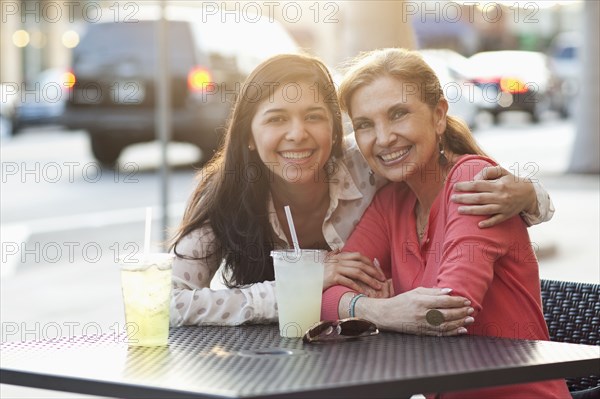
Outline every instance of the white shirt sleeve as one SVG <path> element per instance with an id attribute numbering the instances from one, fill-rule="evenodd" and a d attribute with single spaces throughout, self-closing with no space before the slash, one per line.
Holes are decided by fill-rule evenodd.
<path id="1" fill-rule="evenodd" d="M 213 254 L 215 246 L 215 240 L 212 230 L 208 227 L 204 227 L 191 233 L 182 239 L 177 247 L 177 253 L 197 259 L 187 259 L 180 257 L 176 257 L 173 263 L 173 273 L 172 280 L 173 288 L 170 309 L 170 326 L 193 325 L 237 325 L 245 323 L 264 323 L 277 321 L 277 308 L 275 296 L 275 285 L 273 281 L 266 281 L 241 288 L 210 290 L 210 281 L 218 269 L 221 259 L 217 254 Z"/>
<path id="2" fill-rule="evenodd" d="M 521 213 L 521 215 L 527 224 L 530 226 L 542 223 L 551 220 L 554 214 L 555 210 L 553 203 L 548 193 L 539 181 L 532 182 L 532 183 L 535 190 L 537 199 L 538 207 L 538 214 L 531 214 L 524 212 Z"/>

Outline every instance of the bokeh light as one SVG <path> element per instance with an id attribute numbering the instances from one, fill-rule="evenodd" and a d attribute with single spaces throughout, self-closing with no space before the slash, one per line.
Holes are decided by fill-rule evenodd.
<path id="1" fill-rule="evenodd" d="M 76 81 L 76 77 L 75 76 L 71 71 L 68 71 L 63 74 L 63 83 L 66 87 L 70 89 L 71 88 L 75 85 Z"/>
<path id="2" fill-rule="evenodd" d="M 72 30 L 71 30 L 64 32 L 62 36 L 62 43 L 65 47 L 69 48 L 73 48 L 77 46 L 79 44 L 80 38 L 78 33 Z"/>
<path id="3" fill-rule="evenodd" d="M 30 41 L 30 37 L 28 32 L 24 30 L 18 30 L 13 33 L 12 38 L 13 44 L 18 47 L 24 47 L 28 45 Z"/>

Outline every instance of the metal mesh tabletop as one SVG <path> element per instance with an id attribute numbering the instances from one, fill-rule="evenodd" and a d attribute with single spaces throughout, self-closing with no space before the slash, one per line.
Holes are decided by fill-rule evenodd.
<path id="1" fill-rule="evenodd" d="M 437 338 L 388 333 L 366 339 L 332 344 L 303 344 L 301 340 L 281 338 L 276 325 L 233 327 L 184 327 L 172 330 L 168 347 L 156 348 L 127 347 L 122 338 L 114 335 L 68 338 L 54 341 L 2 343 L 1 348 L 1 382 L 5 383 L 107 396 L 128 397 L 368 397 L 403 397 L 416 393 L 445 391 L 591 374 L 600 371 L 600 347 L 553 342 L 512 340 L 468 336 Z"/>

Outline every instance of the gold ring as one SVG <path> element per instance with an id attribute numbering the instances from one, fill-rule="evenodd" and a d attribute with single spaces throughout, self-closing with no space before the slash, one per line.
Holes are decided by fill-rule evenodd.
<path id="1" fill-rule="evenodd" d="M 430 325 L 434 326 L 438 326 L 442 324 L 445 321 L 444 316 L 441 311 L 440 311 L 436 309 L 431 309 L 427 311 L 425 316 L 426 320 Z"/>

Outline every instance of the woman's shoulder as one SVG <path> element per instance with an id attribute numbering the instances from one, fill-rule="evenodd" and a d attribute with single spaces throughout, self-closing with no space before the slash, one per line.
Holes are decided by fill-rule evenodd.
<path id="1" fill-rule="evenodd" d="M 350 167 L 359 166 L 361 170 L 368 170 L 368 165 L 366 161 L 362 155 L 354 138 L 352 135 L 344 136 L 343 149 L 343 155 L 339 160 Z"/>
<path id="2" fill-rule="evenodd" d="M 375 192 L 389 181 L 383 179 L 385 178 L 369 173 L 371 171 L 367 162 L 360 151 L 353 135 L 348 135 L 344 137 L 343 156 L 336 161 L 339 162 L 344 166 L 352 177 L 355 183 L 361 192 Z"/>
<path id="3" fill-rule="evenodd" d="M 485 156 L 473 154 L 459 156 L 447 177 L 447 182 L 454 183 L 461 181 L 468 181 L 473 180 L 474 176 L 478 174 L 483 168 L 490 166 L 497 166 L 498 164 L 491 159 Z"/>

